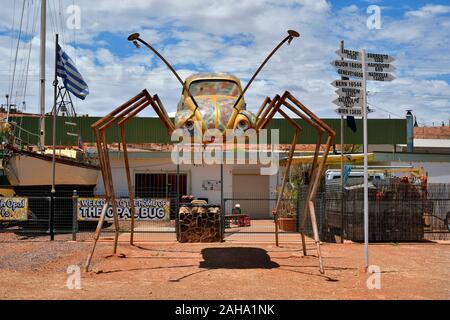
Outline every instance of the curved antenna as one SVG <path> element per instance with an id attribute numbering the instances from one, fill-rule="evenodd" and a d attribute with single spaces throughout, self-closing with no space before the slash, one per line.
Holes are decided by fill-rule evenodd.
<path id="1" fill-rule="evenodd" d="M 189 88 L 186 87 L 185 83 L 179 75 L 168 61 L 154 48 L 144 40 L 140 38 L 140 34 L 138 33 L 133 33 L 128 37 L 128 41 L 131 41 L 138 48 L 140 47 L 138 42 L 142 43 L 145 46 L 155 53 L 165 64 L 171 71 L 175 76 L 180 83 L 182 85 L 183 89 L 187 91 L 195 106 L 195 109 L 191 117 L 194 116 L 195 113 L 198 108 L 198 105 L 196 101 L 192 95 L 189 89 Z"/>
<path id="2" fill-rule="evenodd" d="M 256 71 L 243 90 L 234 104 L 233 107 L 235 109 L 241 99 L 253 81 L 268 61 L 274 54 L 287 40 L 288 44 L 290 44 L 293 39 L 300 36 L 300 34 L 296 31 L 292 30 L 288 30 L 287 32 L 288 34 L 270 53 L 262 63 Z"/>

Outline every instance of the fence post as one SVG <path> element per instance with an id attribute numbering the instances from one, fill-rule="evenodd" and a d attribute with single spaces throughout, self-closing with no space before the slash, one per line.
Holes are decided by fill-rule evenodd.
<path id="1" fill-rule="evenodd" d="M 340 236 L 341 240 L 341 244 L 345 243 L 344 242 L 344 237 L 345 233 L 344 230 L 345 226 L 344 215 L 346 208 L 346 195 L 344 189 L 345 188 L 341 188 L 341 232 Z"/>
<path id="2" fill-rule="evenodd" d="M 78 226 L 77 211 L 77 205 L 79 196 L 78 195 L 76 189 L 75 191 L 74 189 L 72 198 L 73 202 L 72 222 L 72 241 L 76 241 L 77 239 Z"/>
<path id="3" fill-rule="evenodd" d="M 300 211 L 301 213 L 300 207 L 302 195 L 302 190 L 301 186 L 300 181 L 297 181 L 297 192 L 296 211 L 296 224 L 295 228 L 296 232 L 300 232 L 300 222 L 301 218 Z"/>
<path id="4" fill-rule="evenodd" d="M 47 198 L 50 200 L 49 225 L 50 240 L 53 241 L 54 239 L 54 217 L 55 205 L 55 201 L 54 192 L 52 192 L 51 196 Z"/>

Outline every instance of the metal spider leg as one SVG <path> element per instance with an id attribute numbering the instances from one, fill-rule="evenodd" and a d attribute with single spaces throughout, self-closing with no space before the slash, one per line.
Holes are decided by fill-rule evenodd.
<path id="1" fill-rule="evenodd" d="M 278 225 L 279 210 L 286 185 L 288 181 L 292 160 L 295 151 L 295 147 L 297 143 L 298 138 L 302 130 L 301 126 L 297 123 L 288 115 L 284 112 L 281 108 L 283 101 L 278 94 L 273 100 L 268 97 L 265 99 L 259 111 L 258 112 L 258 116 L 262 118 L 259 118 L 256 125 L 257 129 L 264 129 L 268 123 L 273 117 L 277 112 L 283 116 L 287 120 L 290 125 L 294 127 L 295 131 L 292 142 L 290 147 L 288 159 L 288 163 L 285 170 L 280 192 L 277 198 L 276 206 L 273 211 L 272 210 L 275 226 L 275 238 L 276 246 L 279 246 Z"/>
<path id="2" fill-rule="evenodd" d="M 125 125 L 129 120 L 133 118 L 141 111 L 150 105 L 152 106 L 170 133 L 174 130 L 174 125 L 168 116 L 159 99 L 156 95 L 152 97 L 147 90 L 143 90 L 142 92 L 117 108 L 106 116 L 99 120 L 91 126 L 95 135 L 99 161 L 102 173 L 106 199 L 96 230 L 92 249 L 87 259 L 85 269 L 88 271 L 105 218 L 107 210 L 111 202 L 113 211 L 115 231 L 114 254 L 117 252 L 118 239 L 119 233 L 119 223 L 111 168 L 106 134 L 106 130 L 116 123 L 120 126 L 121 140 L 124 150 L 124 157 L 130 201 L 131 213 L 131 229 L 130 244 L 133 244 L 135 212 L 134 201 L 134 194 L 132 188 L 132 182 L 129 167 L 129 163 L 128 154 L 125 131 Z"/>
<path id="3" fill-rule="evenodd" d="M 290 105 L 290 101 L 298 108 L 305 113 L 306 117 L 304 120 L 308 119 L 318 130 L 318 139 L 316 143 L 315 153 L 311 170 L 311 180 L 308 191 L 303 217 L 301 228 L 303 251 L 306 256 L 304 230 L 306 219 L 307 211 L 309 211 L 315 241 L 320 265 L 320 272 L 324 274 L 323 264 L 321 255 L 319 234 L 317 224 L 314 202 L 315 198 L 325 166 L 330 149 L 334 138 L 336 134 L 334 130 L 329 127 L 326 123 L 319 118 L 292 95 L 288 92 L 286 92 L 286 98 L 285 105 L 289 107 L 290 110 L 295 110 L 294 106 Z M 318 160 L 318 155 L 320 148 L 321 140 L 321 136 L 323 133 L 327 134 L 327 138 L 324 151 L 317 167 Z"/>
<path id="4" fill-rule="evenodd" d="M 310 125 L 317 130 L 318 134 L 313 161 L 310 174 L 311 180 L 308 189 L 306 204 L 303 215 L 303 219 L 301 229 L 303 250 L 306 255 L 306 250 L 304 234 L 304 227 L 306 220 L 307 211 L 309 211 L 315 241 L 320 265 L 320 272 L 324 273 L 320 246 L 320 242 L 314 205 L 314 200 L 320 180 L 335 133 L 329 126 L 320 119 L 292 95 L 287 90 L 281 97 L 277 95 L 273 100 L 266 99 L 258 113 L 260 117 L 257 122 L 257 127 L 264 128 L 279 109 L 283 105 Z M 325 150 L 318 166 L 317 165 L 322 137 L 324 133 L 328 134 Z M 286 171 L 288 172 L 292 161 L 293 153 L 290 152 Z"/>

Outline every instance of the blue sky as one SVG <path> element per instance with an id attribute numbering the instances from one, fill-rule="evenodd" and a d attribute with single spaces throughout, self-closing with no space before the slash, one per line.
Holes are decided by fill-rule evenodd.
<path id="1" fill-rule="evenodd" d="M 396 58 L 396 80 L 389 83 L 369 83 L 369 101 L 376 110 L 371 116 L 376 118 L 403 117 L 406 109 L 413 109 L 420 124 L 427 125 L 450 121 L 450 1 L 388 1 L 381 0 L 349 1 L 302 0 L 266 1 L 233 0 L 229 1 L 173 1 L 151 0 L 113 1 L 99 0 L 94 7 L 91 0 L 49 0 L 47 74 L 48 102 L 50 110 L 52 91 L 51 85 L 53 53 L 53 33 L 60 33 L 63 46 L 72 57 L 89 85 L 91 93 L 84 101 L 76 101 L 78 113 L 101 116 L 145 88 L 161 96 L 169 113 L 174 113 L 181 89 L 177 82 L 160 61 L 143 48 L 137 49 L 125 39 L 131 32 L 140 32 L 143 38 L 152 43 L 173 64 L 184 78 L 195 72 L 230 72 L 240 77 L 244 84 L 267 54 L 285 35 L 288 28 L 301 32 L 301 37 L 288 46 L 282 48 L 261 73 L 246 97 L 249 108 L 256 111 L 265 96 L 272 96 L 289 90 L 321 117 L 335 117 L 333 101 L 336 97 L 331 83 L 338 75 L 329 63 L 338 56 L 333 52 L 338 49 L 340 40 L 344 40 L 347 48 L 358 50 L 364 48 L 370 51 L 390 54 Z M 1 94 L 11 91 L 11 60 L 14 53 L 22 0 L 9 0 L 9 5 L 0 15 L 0 73 L 3 77 L 0 81 Z M 38 51 L 39 38 L 38 25 L 33 33 L 30 25 L 20 42 L 17 69 L 22 71 L 25 64 L 30 41 L 32 46 L 26 102 L 28 111 L 37 113 Z M 369 5 L 379 6 L 381 14 L 381 28 L 369 30 L 366 25 Z M 70 30 L 65 25 L 70 16 L 69 7 L 74 3 L 80 10 L 80 29 Z M 26 0 L 25 21 L 32 23 L 33 12 L 38 1 Z M 14 88 L 23 92 L 23 76 L 17 76 Z M 23 99 L 19 93 L 15 99 L 19 104 Z M 149 110 L 143 115 L 154 115 Z"/>

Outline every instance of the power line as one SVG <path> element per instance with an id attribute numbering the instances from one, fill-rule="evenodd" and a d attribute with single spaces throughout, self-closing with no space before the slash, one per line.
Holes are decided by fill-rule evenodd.
<path id="1" fill-rule="evenodd" d="M 18 54 L 20 42 L 22 31 L 22 27 L 23 19 L 25 8 L 25 4 L 26 0 L 23 0 L 22 10 L 19 27 L 19 31 L 17 41 L 16 51 L 15 54 L 13 71 L 12 76 L 11 86 L 10 91 L 10 96 L 12 100 L 12 95 L 14 86 L 15 76 L 17 61 Z M 8 121 L 9 117 L 9 105 L 8 107 L 6 121 Z"/>

